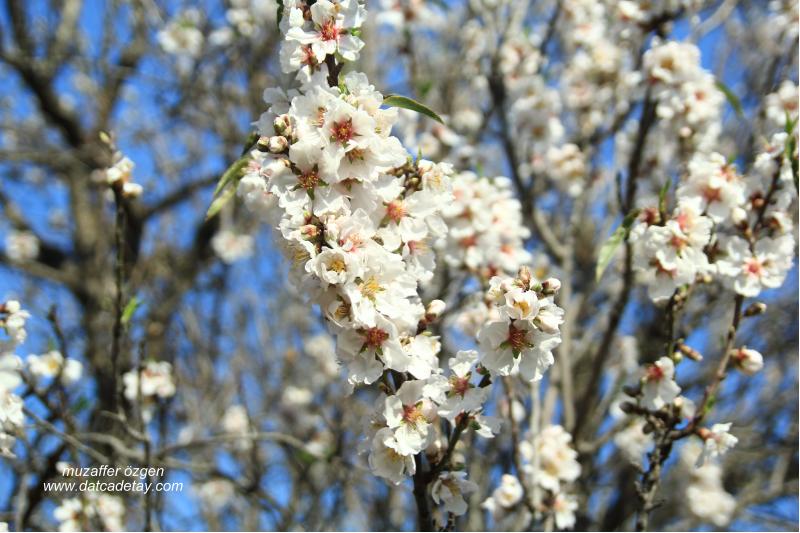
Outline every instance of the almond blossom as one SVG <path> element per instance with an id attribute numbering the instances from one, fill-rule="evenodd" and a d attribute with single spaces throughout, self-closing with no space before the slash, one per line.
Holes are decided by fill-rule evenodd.
<path id="1" fill-rule="evenodd" d="M 478 486 L 474 482 L 467 480 L 465 472 L 442 472 L 433 483 L 431 489 L 431 496 L 436 504 L 442 504 L 444 511 L 457 516 L 464 514 L 467 510 L 466 496 L 478 490 Z"/>
<path id="2" fill-rule="evenodd" d="M 645 367 L 642 379 L 642 403 L 645 408 L 653 410 L 661 409 L 665 405 L 670 404 L 677 397 L 681 390 L 680 386 L 674 381 L 675 371 L 675 367 L 672 359 L 665 357 L 661 357 L 658 361 Z"/>
<path id="3" fill-rule="evenodd" d="M 712 426 L 710 430 L 706 429 L 701 429 L 699 433 L 704 442 L 703 450 L 697 460 L 697 466 L 700 467 L 710 458 L 715 458 L 724 454 L 738 443 L 738 439 L 729 432 L 732 423 L 719 423 Z"/>

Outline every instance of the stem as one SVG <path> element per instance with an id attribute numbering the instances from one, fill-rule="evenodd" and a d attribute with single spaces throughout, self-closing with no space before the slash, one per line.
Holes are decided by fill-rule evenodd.
<path id="1" fill-rule="evenodd" d="M 413 492 L 418 513 L 418 531 L 433 531 L 433 522 L 427 492 L 428 484 L 431 478 L 423 469 L 422 454 L 417 454 L 414 459 L 415 460 L 416 470 L 413 480 Z"/>
<path id="2" fill-rule="evenodd" d="M 115 224 L 115 246 L 116 250 L 115 279 L 116 290 L 115 299 L 115 314 L 112 337 L 111 355 L 112 373 L 114 396 L 111 403 L 112 411 L 116 412 L 120 402 L 121 391 L 120 382 L 118 378 L 120 349 L 122 334 L 122 318 L 124 310 L 123 294 L 124 272 L 125 265 L 124 244 L 125 213 L 121 191 L 114 188 L 115 198 L 116 215 Z"/>

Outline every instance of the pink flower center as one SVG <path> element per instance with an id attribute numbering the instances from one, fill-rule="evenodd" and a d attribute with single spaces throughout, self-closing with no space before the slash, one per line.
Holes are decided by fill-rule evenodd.
<path id="1" fill-rule="evenodd" d="M 374 327 L 365 331 L 364 337 L 366 345 L 373 349 L 380 348 L 383 344 L 389 337 L 388 333 L 376 327 Z"/>
<path id="2" fill-rule="evenodd" d="M 468 237 L 462 238 L 459 242 L 460 246 L 464 248 L 469 248 L 476 245 L 477 243 L 477 236 L 473 235 Z"/>
<path id="3" fill-rule="evenodd" d="M 654 364 L 647 367 L 646 373 L 646 377 L 647 381 L 658 381 L 662 380 L 665 376 L 663 369 L 659 366 Z"/>
<path id="4" fill-rule="evenodd" d="M 417 405 L 403 405 L 403 411 L 402 418 L 404 422 L 412 426 L 416 426 L 420 421 L 426 421 L 425 417 L 418 403 Z"/>
<path id="5" fill-rule="evenodd" d="M 409 241 L 406 243 L 409 249 L 409 252 L 413 255 L 424 253 L 428 248 L 427 244 L 423 241 Z"/>
<path id="6" fill-rule="evenodd" d="M 322 25 L 320 29 L 320 33 L 322 40 L 327 41 L 337 41 L 341 30 L 336 26 L 335 21 L 332 19 L 327 21 Z"/>
<path id="7" fill-rule="evenodd" d="M 516 328 L 513 324 L 509 325 L 507 342 L 511 345 L 514 351 L 518 352 L 528 345 L 526 338 L 526 330 Z"/>
<path id="8" fill-rule="evenodd" d="M 406 209 L 401 200 L 395 200 L 387 204 L 387 217 L 395 222 L 399 222 L 406 214 Z"/>
<path id="9" fill-rule="evenodd" d="M 763 274 L 763 266 L 760 261 L 754 258 L 751 258 L 745 261 L 744 271 L 748 274 L 759 277 Z"/>
<path id="10" fill-rule="evenodd" d="M 336 122 L 332 125 L 331 132 L 332 138 L 341 144 L 345 144 L 353 138 L 355 135 L 351 117 L 347 119 Z"/>
<path id="11" fill-rule="evenodd" d="M 681 250 L 687 243 L 687 241 L 682 238 L 678 235 L 673 235 L 670 240 L 670 245 L 678 250 Z"/>
<path id="12" fill-rule="evenodd" d="M 455 393 L 463 397 L 470 388 L 469 378 L 465 377 L 461 378 L 457 376 L 452 376 L 450 379 L 451 390 Z"/>
<path id="13" fill-rule="evenodd" d="M 317 60 L 314 54 L 313 49 L 311 45 L 305 45 L 301 47 L 302 56 L 301 63 L 312 67 L 317 65 Z"/>

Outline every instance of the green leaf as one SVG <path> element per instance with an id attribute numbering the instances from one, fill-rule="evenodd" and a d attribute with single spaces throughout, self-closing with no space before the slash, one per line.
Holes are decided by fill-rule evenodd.
<path id="1" fill-rule="evenodd" d="M 626 240 L 634 221 L 639 214 L 639 210 L 635 209 L 626 216 L 620 225 L 603 245 L 600 250 L 596 270 L 596 281 L 599 281 L 614 255 L 614 253 L 621 243 Z"/>
<path id="2" fill-rule="evenodd" d="M 247 164 L 249 161 L 249 157 L 242 157 L 226 169 L 216 186 L 213 195 L 215 197 L 230 183 L 238 178 L 241 171 Z"/>
<path id="3" fill-rule="evenodd" d="M 793 120 L 787 110 L 785 113 L 786 120 L 785 125 L 785 132 L 789 135 L 791 135 L 795 128 L 797 124 L 798 119 Z"/>
<path id="4" fill-rule="evenodd" d="M 80 396 L 76 401 L 70 408 L 70 412 L 72 415 L 76 415 L 83 411 L 91 405 L 91 401 L 85 396 Z"/>
<path id="5" fill-rule="evenodd" d="M 797 137 L 794 133 L 795 129 L 800 118 L 792 120 L 788 112 L 786 112 L 786 117 L 785 132 L 787 133 L 787 137 L 784 149 L 784 157 L 790 164 L 792 172 L 794 184 L 796 189 L 800 186 L 800 171 L 798 158 L 795 157 L 795 153 L 797 145 Z"/>
<path id="6" fill-rule="evenodd" d="M 126 305 L 124 309 L 122 314 L 121 321 L 122 325 L 127 327 L 134 314 L 138 308 L 141 304 L 141 302 L 138 298 L 134 296 Z"/>
<path id="7" fill-rule="evenodd" d="M 407 109 L 417 112 L 435 120 L 443 125 L 444 122 L 440 116 L 432 110 L 423 104 L 405 96 L 395 95 L 388 95 L 384 98 L 383 105 L 390 107 L 395 107 Z"/>
<path id="8" fill-rule="evenodd" d="M 723 93 L 731 106 L 739 117 L 742 117 L 744 113 L 740 99 L 736 96 L 730 88 L 721 81 L 717 80 L 716 83 L 717 88 Z"/>
<path id="9" fill-rule="evenodd" d="M 218 183 L 214 191 L 213 200 L 206 214 L 206 220 L 208 220 L 217 214 L 222 208 L 234 195 L 238 182 L 241 178 L 244 170 L 250 161 L 249 155 L 244 155 L 230 166 L 223 174 Z"/>
<path id="10" fill-rule="evenodd" d="M 236 187 L 227 187 L 220 195 L 213 200 L 207 211 L 205 220 L 208 220 L 216 216 L 219 212 L 235 194 L 236 191 Z"/>

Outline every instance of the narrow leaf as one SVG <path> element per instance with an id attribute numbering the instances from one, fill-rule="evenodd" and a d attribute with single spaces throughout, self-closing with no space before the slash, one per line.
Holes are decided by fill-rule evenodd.
<path id="1" fill-rule="evenodd" d="M 217 214 L 233 196 L 235 192 L 244 170 L 248 164 L 250 159 L 248 155 L 244 155 L 230 166 L 225 172 L 216 186 L 213 197 L 214 198 L 206 214 L 206 220 L 208 220 Z"/>
<path id="2" fill-rule="evenodd" d="M 81 396 L 76 401 L 70 408 L 70 412 L 72 415 L 76 415 L 80 413 L 86 409 L 91 405 L 91 401 L 85 396 Z"/>
<path id="3" fill-rule="evenodd" d="M 794 132 L 798 121 L 800 118 L 792 120 L 788 112 L 786 112 L 786 120 L 785 129 L 787 136 L 784 151 L 784 157 L 789 163 L 791 167 L 795 188 L 797 189 L 800 184 L 800 171 L 798 158 L 794 156 L 797 146 L 797 137 Z"/>
<path id="4" fill-rule="evenodd" d="M 206 214 L 206 221 L 217 215 L 219 212 L 235 194 L 237 188 L 232 186 L 226 188 L 220 195 L 213 200 Z"/>
<path id="5" fill-rule="evenodd" d="M 127 326 L 138 308 L 140 306 L 141 302 L 137 297 L 133 297 L 126 305 L 122 313 L 121 322 L 123 326 Z"/>
<path id="6" fill-rule="evenodd" d="M 638 208 L 630 213 L 625 217 L 620 225 L 602 246 L 598 255 L 598 260 L 596 268 L 596 280 L 599 281 L 602 277 L 603 273 L 610 263 L 616 250 L 622 242 L 626 239 L 635 220 L 639 213 Z"/>
<path id="7" fill-rule="evenodd" d="M 424 115 L 440 123 L 444 124 L 444 122 L 438 114 L 423 104 L 405 96 L 395 95 L 389 95 L 384 98 L 383 104 L 386 106 L 402 108 L 411 110 Z"/>
<path id="8" fill-rule="evenodd" d="M 216 186 L 213 195 L 217 196 L 230 182 L 239 177 L 238 175 L 247 164 L 250 158 L 242 157 L 226 169 Z"/>
<path id="9" fill-rule="evenodd" d="M 721 81 L 717 80 L 716 83 L 717 88 L 723 93 L 731 106 L 739 117 L 743 117 L 743 110 L 742 105 L 740 100 L 733 92 L 730 88 Z"/>

